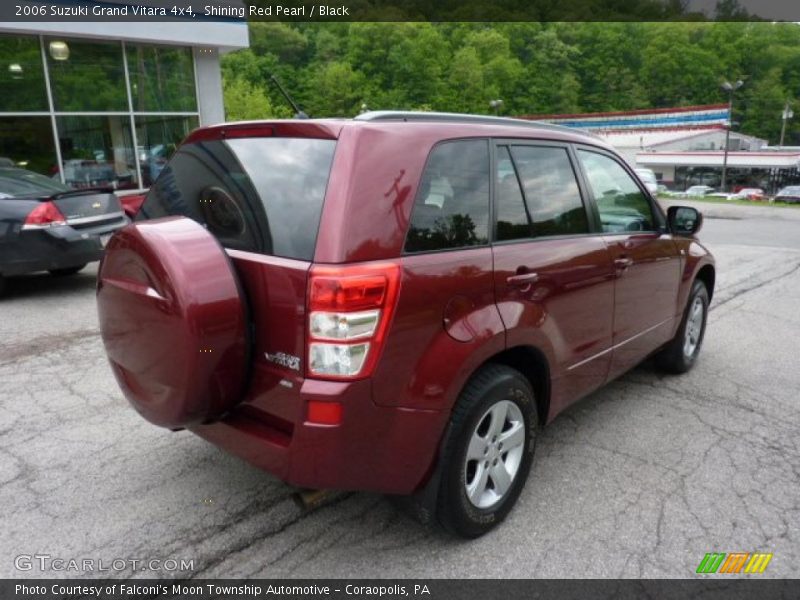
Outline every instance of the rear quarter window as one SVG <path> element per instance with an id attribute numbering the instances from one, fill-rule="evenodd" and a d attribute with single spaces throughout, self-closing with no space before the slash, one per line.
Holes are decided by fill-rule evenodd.
<path id="1" fill-rule="evenodd" d="M 421 179 L 414 206 L 404 249 L 406 253 L 455 249 L 488 244 L 489 196 L 490 181 L 488 139 L 468 139 L 441 143 L 432 150 Z"/>
<path id="2" fill-rule="evenodd" d="M 182 146 L 164 169 L 148 194 L 137 220 L 179 215 L 191 218 L 204 225 L 225 247 L 302 260 L 311 260 L 314 253 L 322 208 L 336 142 L 332 140 L 275 137 L 202 141 Z"/>

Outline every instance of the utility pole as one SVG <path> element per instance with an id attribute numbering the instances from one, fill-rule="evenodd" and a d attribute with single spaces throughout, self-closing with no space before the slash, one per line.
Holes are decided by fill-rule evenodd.
<path id="1" fill-rule="evenodd" d="M 745 83 L 741 79 L 732 84 L 726 80 L 721 86 L 724 91 L 728 92 L 729 98 L 728 109 L 729 115 L 728 126 L 726 130 L 725 146 L 724 150 L 721 183 L 721 191 L 724 192 L 727 190 L 727 167 L 729 147 L 730 132 L 733 122 L 733 116 L 732 112 L 734 92 L 740 88 Z"/>
<path id="2" fill-rule="evenodd" d="M 793 112 L 790 107 L 789 101 L 787 101 L 783 110 L 782 115 L 782 126 L 779 146 L 783 147 L 784 143 L 786 127 L 789 119 L 793 118 Z"/>

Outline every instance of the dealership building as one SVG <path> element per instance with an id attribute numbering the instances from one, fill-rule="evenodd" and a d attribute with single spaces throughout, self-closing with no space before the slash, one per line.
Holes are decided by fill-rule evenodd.
<path id="1" fill-rule="evenodd" d="M 726 136 L 731 116 L 727 104 L 705 105 L 597 113 L 532 115 L 522 117 L 560 124 L 595 134 L 613 146 L 632 166 L 652 169 L 659 181 L 672 188 L 685 189 L 691 185 L 704 184 L 716 187 L 720 185 L 722 168 L 725 163 L 728 170 L 728 181 L 734 188 L 757 186 L 773 192 L 785 185 L 800 182 L 800 152 L 795 148 L 785 149 L 768 146 L 767 140 L 732 131 L 729 135 L 727 154 L 725 150 Z"/>
<path id="2" fill-rule="evenodd" d="M 149 187 L 182 137 L 197 126 L 224 121 L 220 54 L 248 46 L 248 31 L 245 21 L 221 18 L 214 20 L 194 18 L 191 23 L 179 20 L 155 22 L 0 22 L 0 167 L 17 166 L 58 179 L 75 188 L 110 185 L 121 190 Z M 76 4 L 70 0 L 59 0 L 59 4 Z"/>

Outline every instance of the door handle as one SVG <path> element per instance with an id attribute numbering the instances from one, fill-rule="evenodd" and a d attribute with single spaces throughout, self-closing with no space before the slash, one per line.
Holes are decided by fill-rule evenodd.
<path id="1" fill-rule="evenodd" d="M 507 277 L 507 283 L 509 286 L 524 287 L 528 286 L 536 282 L 539 277 L 538 273 L 529 272 L 514 275 Z"/>
<path id="2" fill-rule="evenodd" d="M 619 257 L 614 260 L 614 264 L 617 269 L 624 270 L 631 266 L 634 262 L 632 258 L 626 257 Z"/>

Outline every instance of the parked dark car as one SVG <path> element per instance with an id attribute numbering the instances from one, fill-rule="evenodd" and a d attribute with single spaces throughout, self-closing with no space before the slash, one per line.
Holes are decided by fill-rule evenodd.
<path id="1" fill-rule="evenodd" d="M 539 428 L 575 402 L 652 355 L 666 371 L 681 373 L 693 368 L 700 350 L 715 279 L 714 259 L 694 236 L 703 221 L 695 208 L 672 207 L 666 215 L 623 159 L 603 141 L 561 127 L 507 119 L 444 114 L 367 113 L 352 120 L 312 120 L 225 124 L 194 131 L 176 152 L 148 194 L 135 222 L 112 237 L 100 268 L 97 295 L 101 329 L 110 364 L 124 395 L 145 419 L 171 430 L 187 429 L 299 488 L 365 490 L 408 496 L 421 519 L 431 518 L 458 535 L 474 538 L 503 520 L 519 496 L 529 471 Z"/>
<path id="2" fill-rule="evenodd" d="M 76 273 L 90 262 L 100 260 L 104 244 L 113 233 L 128 223 L 116 196 L 107 190 L 74 190 L 48 177 L 16 167 L 0 167 L 0 291 L 7 277 L 40 271 L 49 271 L 56 276 Z"/>
<path id="3" fill-rule="evenodd" d="M 800 186 L 788 186 L 783 188 L 775 195 L 774 200 L 779 202 L 792 203 L 800 203 Z"/>

